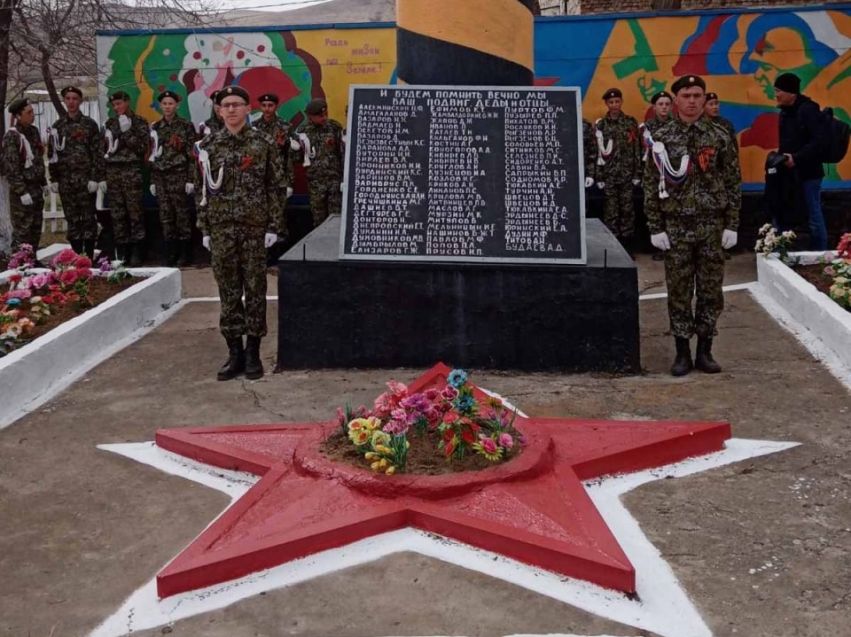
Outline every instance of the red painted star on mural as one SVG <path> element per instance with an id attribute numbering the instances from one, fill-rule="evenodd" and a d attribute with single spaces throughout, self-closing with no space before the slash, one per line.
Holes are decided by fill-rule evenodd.
<path id="1" fill-rule="evenodd" d="M 635 571 L 584 489 L 582 481 L 613 474 L 643 470 L 718 451 L 731 436 L 727 423 L 641 422 L 527 418 L 518 416 L 515 426 L 527 436 L 527 446 L 515 460 L 481 471 L 432 476 L 374 474 L 350 465 L 331 460 L 320 452 L 320 444 L 337 425 L 331 422 L 281 425 L 252 425 L 163 430 L 157 433 L 156 443 L 161 448 L 213 466 L 256 474 L 261 479 L 156 576 L 160 598 L 224 582 L 379 534 L 411 526 L 542 568 L 624 592 L 635 592 Z M 409 385 L 410 393 L 444 387 L 449 369 L 441 363 Z M 486 395 L 476 387 L 478 399 Z"/>

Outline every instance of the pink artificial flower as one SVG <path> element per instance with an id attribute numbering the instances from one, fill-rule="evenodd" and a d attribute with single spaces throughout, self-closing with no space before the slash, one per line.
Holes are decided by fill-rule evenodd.
<path id="1" fill-rule="evenodd" d="M 480 435 L 480 439 L 482 447 L 487 454 L 493 454 L 497 452 L 498 448 L 496 442 L 492 439 L 484 435 Z"/>
<path id="2" fill-rule="evenodd" d="M 19 289 L 9 292 L 6 296 L 6 298 L 11 299 L 16 299 L 25 300 L 31 298 L 32 294 L 32 291 L 28 289 Z"/>
<path id="3" fill-rule="evenodd" d="M 82 268 L 78 267 L 76 269 L 79 278 L 90 278 L 92 274 L 91 270 L 87 267 Z"/>
<path id="4" fill-rule="evenodd" d="M 514 441 L 511 435 L 507 433 L 501 433 L 498 438 L 499 445 L 507 449 L 511 449 L 514 445 Z"/>
<path id="5" fill-rule="evenodd" d="M 386 418 L 390 413 L 394 406 L 394 401 L 392 400 L 392 396 L 389 392 L 385 392 L 376 398 L 374 402 L 374 414 L 381 419 Z"/>
<path id="6" fill-rule="evenodd" d="M 78 270 L 90 268 L 92 264 L 91 260 L 85 255 L 80 255 L 82 256 L 78 256 L 75 262 L 75 266 Z"/>
<path id="7" fill-rule="evenodd" d="M 425 391 L 424 395 L 426 399 L 433 402 L 438 398 L 440 394 L 439 390 L 435 389 L 436 388 L 432 388 Z"/>
<path id="8" fill-rule="evenodd" d="M 77 255 L 71 248 L 66 248 L 59 253 L 54 259 L 53 264 L 55 266 L 60 265 L 64 265 L 66 266 L 74 264 L 77 259 Z"/>
<path id="9" fill-rule="evenodd" d="M 456 399 L 459 393 L 455 387 L 451 385 L 447 385 L 441 393 L 443 399 L 451 402 Z"/>
<path id="10" fill-rule="evenodd" d="M 836 272 L 832 266 L 827 266 L 824 271 L 824 274 L 831 277 L 836 276 Z"/>
<path id="11" fill-rule="evenodd" d="M 31 287 L 35 289 L 40 289 L 47 286 L 49 282 L 49 278 L 44 274 L 39 274 L 31 277 Z"/>
<path id="12" fill-rule="evenodd" d="M 78 279 L 78 275 L 76 270 L 71 269 L 67 270 L 63 270 L 59 275 L 59 279 L 63 285 L 74 285 Z"/>
<path id="13" fill-rule="evenodd" d="M 396 381 L 391 381 L 386 384 L 391 391 L 394 396 L 402 398 L 408 396 L 408 391 L 407 386 L 403 384 Z"/>

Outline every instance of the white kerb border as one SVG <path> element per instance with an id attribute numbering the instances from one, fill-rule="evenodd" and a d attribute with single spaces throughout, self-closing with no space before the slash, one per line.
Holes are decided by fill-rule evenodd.
<path id="1" fill-rule="evenodd" d="M 83 375 L 115 353 L 133 342 L 155 323 L 161 322 L 181 300 L 181 277 L 179 269 L 165 268 L 142 268 L 128 270 L 133 276 L 146 278 L 97 306 L 64 323 L 28 344 L 0 359 L 0 383 L 3 399 L 0 403 L 0 430 L 53 397 Z M 0 283 L 5 283 L 12 272 L 0 273 Z"/>

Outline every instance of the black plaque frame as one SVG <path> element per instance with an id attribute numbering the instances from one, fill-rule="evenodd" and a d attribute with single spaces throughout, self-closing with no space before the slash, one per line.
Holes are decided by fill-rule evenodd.
<path id="1" fill-rule="evenodd" d="M 351 85 L 349 95 L 349 110 L 347 124 L 350 142 L 346 147 L 345 170 L 339 255 L 341 260 L 374 261 L 443 262 L 468 263 L 495 263 L 585 265 L 588 257 L 587 248 L 583 149 L 581 97 L 581 89 L 577 87 L 545 87 L 529 86 L 517 87 L 495 86 L 439 86 L 391 85 Z M 355 254 L 346 251 L 347 237 L 351 235 L 350 198 L 352 155 L 355 145 L 354 125 L 357 112 L 355 94 L 359 89 L 372 91 L 391 90 L 395 92 L 414 91 L 455 91 L 550 92 L 573 93 L 575 97 L 577 158 L 576 167 L 579 209 L 580 258 L 490 256 L 448 256 L 397 254 Z"/>

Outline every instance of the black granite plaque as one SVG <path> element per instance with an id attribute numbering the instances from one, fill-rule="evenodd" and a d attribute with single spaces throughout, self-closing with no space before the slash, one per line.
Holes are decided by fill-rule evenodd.
<path id="1" fill-rule="evenodd" d="M 580 92 L 575 88 L 352 86 L 350 100 L 341 253 L 343 259 L 391 259 L 419 261 L 501 262 L 585 264 L 586 259 Z"/>

